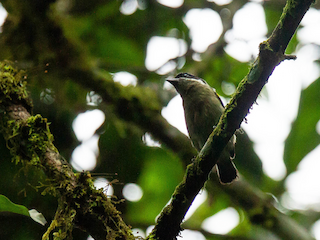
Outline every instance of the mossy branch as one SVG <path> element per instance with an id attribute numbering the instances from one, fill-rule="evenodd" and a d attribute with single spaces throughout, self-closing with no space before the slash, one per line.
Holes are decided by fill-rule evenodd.
<path id="1" fill-rule="evenodd" d="M 112 89 L 117 91 L 123 87 L 115 83 L 110 79 L 109 83 L 102 83 L 105 81 L 104 77 L 93 77 L 91 66 L 86 60 L 85 52 L 81 50 L 77 50 L 64 36 L 59 21 L 64 21 L 59 18 L 55 18 L 55 24 L 48 16 L 49 9 L 47 5 L 40 11 L 47 14 L 38 14 L 36 17 L 38 22 L 43 26 L 48 26 L 49 29 L 45 28 L 39 28 L 41 30 L 45 29 L 45 35 L 40 31 L 36 35 L 41 36 L 49 36 L 51 38 L 46 41 L 41 42 L 54 44 L 45 45 L 33 44 L 31 49 L 32 53 L 25 54 L 25 51 L 16 51 L 17 46 L 11 43 L 22 42 L 28 43 L 28 41 L 12 41 L 12 39 L 20 39 L 21 35 L 16 34 L 24 31 L 18 31 L 26 28 L 21 21 L 12 22 L 13 17 L 7 19 L 7 23 L 4 27 L 6 31 L 3 31 L 2 36 L 3 49 L 7 52 L 10 50 L 15 54 L 11 55 L 10 59 L 15 59 L 31 61 L 37 62 L 41 59 L 48 59 L 42 54 L 48 55 L 48 51 L 43 51 L 43 49 L 49 50 L 50 58 L 54 58 L 56 63 L 60 64 L 53 71 L 60 72 L 67 69 L 78 69 L 75 71 L 66 71 L 68 75 L 78 83 L 89 88 L 90 90 L 94 90 L 103 97 L 104 101 L 115 105 L 117 114 L 121 117 L 138 125 L 144 130 L 149 131 L 163 143 L 178 153 L 181 158 L 187 162 L 193 155 L 191 148 L 190 141 L 183 135 L 164 120 L 161 116 L 159 110 L 148 111 L 148 109 L 142 109 L 139 107 L 140 101 L 139 94 L 137 94 L 134 103 L 129 103 L 126 99 L 126 90 L 119 95 L 113 96 Z M 275 44 L 280 43 L 276 47 L 280 49 L 282 43 L 281 36 L 286 35 L 284 42 L 288 42 L 293 34 L 285 34 L 289 27 L 293 33 L 300 20 L 298 18 L 302 18 L 303 14 L 299 13 L 298 17 L 293 14 L 290 9 L 291 18 L 284 13 L 282 23 L 279 27 L 281 34 L 276 34 L 277 38 L 274 38 L 274 44 L 269 44 L 271 50 Z M 298 2 L 300 9 L 291 8 L 293 12 L 306 11 L 311 1 L 307 1 L 304 3 Z M 21 17 L 19 12 L 13 13 L 12 0 L 2 2 L 7 10 L 11 8 L 11 15 Z M 29 11 L 23 11 L 24 15 L 24 19 L 35 19 L 35 15 L 30 13 L 28 16 Z M 234 192 L 230 191 L 231 200 L 234 194 L 242 194 L 241 189 L 235 187 Z M 140 110 L 143 117 L 136 118 L 132 117 Z M 28 3 L 26 9 L 35 9 L 35 6 Z M 251 76 L 252 81 L 257 77 L 254 70 Z M 17 110 L 16 114 L 24 114 L 27 112 Z M 20 3 L 19 11 L 23 9 L 24 4 Z M 39 29 L 35 23 L 32 29 Z M 150 97 L 149 102 L 157 100 Z M 121 104 L 128 103 L 124 109 Z M 244 206 L 245 202 L 240 202 L 239 205 Z M 26 21 L 31 24 L 36 21 Z M 280 54 L 280 57 L 285 57 L 285 55 Z M 286 47 L 282 47 L 283 53 Z M 254 196 L 250 195 L 249 200 Z M 48 31 L 53 34 L 48 35 Z M 232 126 L 232 124 L 227 124 L 227 126 Z M 89 217 L 87 222 L 90 224 Z M 297 1 L 291 1 L 292 4 Z M 281 40 L 279 43 L 277 37 Z M 31 36 L 35 36 L 33 32 Z M 130 91 L 134 89 L 126 89 Z M 244 98 L 248 95 L 243 95 Z M 244 113 L 247 114 L 247 109 Z"/>
<path id="2" fill-rule="evenodd" d="M 175 191 L 172 196 L 170 204 L 163 209 L 152 232 L 147 239 L 175 239 L 181 229 L 180 225 L 184 217 L 192 202 L 207 180 L 211 170 L 216 163 L 224 147 L 235 132 L 239 127 L 251 107 L 256 100 L 262 88 L 267 82 L 275 67 L 282 61 L 287 58 L 284 54 L 286 48 L 289 42 L 305 13 L 306 13 L 313 1 L 301 1 L 288 0 L 277 26 L 268 40 L 260 44 L 260 52 L 258 57 L 247 75 L 240 83 L 235 94 L 227 106 L 225 111 L 218 124 L 193 163 L 188 166 L 186 173 L 181 183 L 177 186 Z M 297 239 L 304 239 L 305 235 L 301 235 L 297 230 L 294 234 Z M 290 239 L 291 234 L 285 239 Z M 290 230 L 295 231 L 295 229 Z"/>
<path id="3" fill-rule="evenodd" d="M 47 240 L 52 232 L 56 239 L 72 239 L 72 230 L 75 225 L 86 231 L 96 239 L 134 239 L 131 230 L 123 221 L 110 199 L 104 194 L 102 189 L 96 191 L 90 174 L 85 173 L 75 174 L 68 163 L 59 154 L 53 143 L 53 135 L 50 133 L 49 124 L 46 119 L 39 115 L 32 116 L 30 112 L 32 105 L 27 93 L 26 86 L 22 72 L 16 70 L 9 63 L 3 62 L 0 65 L 0 107 L 1 111 L 0 125 L 0 129 L 6 141 L 15 162 L 20 162 L 25 165 L 32 166 L 39 169 L 45 173 L 48 178 L 50 187 L 46 188 L 42 194 L 51 194 L 58 198 L 58 207 L 55 217 L 47 231 L 43 236 L 43 240 Z"/>

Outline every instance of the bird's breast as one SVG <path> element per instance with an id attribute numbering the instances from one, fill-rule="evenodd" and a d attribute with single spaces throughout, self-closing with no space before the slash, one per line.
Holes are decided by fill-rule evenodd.
<path id="1" fill-rule="evenodd" d="M 188 131 L 191 139 L 193 143 L 197 150 L 200 150 L 213 130 L 213 126 L 217 125 L 217 123 L 223 111 L 223 106 L 216 106 L 214 102 L 209 99 L 205 99 L 201 101 L 196 101 L 184 102 L 185 118 Z"/>

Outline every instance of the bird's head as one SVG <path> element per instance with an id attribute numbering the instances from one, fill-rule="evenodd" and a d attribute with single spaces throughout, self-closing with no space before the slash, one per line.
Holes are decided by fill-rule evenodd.
<path id="1" fill-rule="evenodd" d="M 181 73 L 174 77 L 169 77 L 165 80 L 172 84 L 180 95 L 184 98 L 188 96 L 190 96 L 191 91 L 194 93 L 199 93 L 199 94 L 207 89 L 211 89 L 211 88 L 207 83 L 206 81 L 200 78 L 188 73 Z"/>

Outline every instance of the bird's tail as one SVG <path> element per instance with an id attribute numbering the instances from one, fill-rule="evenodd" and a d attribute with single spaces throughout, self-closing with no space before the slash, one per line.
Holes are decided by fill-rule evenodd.
<path id="1" fill-rule="evenodd" d="M 220 181 L 223 184 L 227 184 L 233 182 L 238 176 L 238 172 L 235 166 L 231 160 L 223 159 L 222 162 L 220 158 L 219 161 L 217 163 L 217 170 Z"/>

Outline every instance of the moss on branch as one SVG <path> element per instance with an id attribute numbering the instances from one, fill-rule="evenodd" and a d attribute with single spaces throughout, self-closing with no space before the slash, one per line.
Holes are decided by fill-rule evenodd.
<path id="1" fill-rule="evenodd" d="M 32 106 L 31 100 L 29 99 L 26 87 L 26 83 L 23 79 L 23 72 L 17 70 L 8 63 L 2 62 L 0 65 L 0 107 L 1 111 L 0 128 L 13 158 L 16 163 L 22 162 L 25 166 L 34 167 L 41 170 L 47 177 L 48 183 L 42 194 L 50 194 L 58 198 L 58 207 L 54 219 L 44 235 L 42 239 L 47 240 L 52 233 L 56 239 L 72 239 L 72 230 L 75 225 L 82 228 L 90 234 L 96 239 L 134 239 L 130 227 L 124 223 L 118 211 L 104 193 L 102 189 L 96 190 L 90 174 L 86 173 L 75 174 L 68 163 L 59 154 L 53 143 L 53 136 L 50 131 L 48 121 L 40 115 L 31 116 L 30 113 Z"/>
<path id="2" fill-rule="evenodd" d="M 228 105 L 217 126 L 213 131 L 206 143 L 190 167 L 188 166 L 185 176 L 172 195 L 172 199 L 169 205 L 165 207 L 157 221 L 156 225 L 148 239 L 175 239 L 181 229 L 180 225 L 184 216 L 195 197 L 204 185 L 208 177 L 209 172 L 216 163 L 220 154 L 230 138 L 240 126 L 241 123 L 248 113 L 252 105 L 256 100 L 261 90 L 268 80 L 274 69 L 282 60 L 287 59 L 284 54 L 286 48 L 290 40 L 301 20 L 313 1 L 297 1 L 289 0 L 286 6 L 277 26 L 268 40 L 260 44 L 260 52 L 258 57 L 249 71 L 239 85 L 235 94 Z M 292 239 L 292 235 L 296 239 L 310 239 L 304 237 L 308 235 L 304 229 L 301 233 L 299 228 L 295 233 L 283 230 L 286 228 L 279 229 L 273 224 L 279 222 L 280 218 L 287 217 L 280 214 L 275 208 L 267 209 L 265 205 L 254 210 L 261 210 L 266 209 L 269 215 L 263 223 L 267 228 L 271 229 L 281 237 L 285 236 L 284 232 L 288 235 L 283 239 Z M 253 214 L 253 218 L 262 214 Z M 272 218 L 276 218 L 273 222 Z"/>

